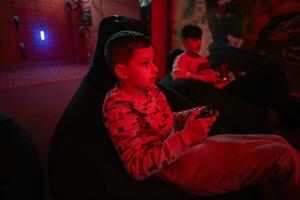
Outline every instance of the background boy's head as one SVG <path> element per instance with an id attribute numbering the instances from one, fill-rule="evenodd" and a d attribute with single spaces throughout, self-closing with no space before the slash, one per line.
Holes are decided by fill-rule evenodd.
<path id="1" fill-rule="evenodd" d="M 120 81 L 126 82 L 126 84 L 130 84 L 131 86 L 136 87 L 143 88 L 148 87 L 154 83 L 156 78 L 157 71 L 157 67 L 153 63 L 154 55 L 154 51 L 152 47 L 152 43 L 150 39 L 146 36 L 141 33 L 132 31 L 121 31 L 111 36 L 111 37 L 107 42 L 105 46 L 105 54 L 107 62 L 113 70 Z"/>
<path id="2" fill-rule="evenodd" d="M 187 25 L 183 27 L 181 31 L 181 36 L 185 50 L 190 53 L 193 53 L 198 54 L 200 50 L 201 46 L 202 31 L 200 28 L 200 27 L 193 25 Z"/>

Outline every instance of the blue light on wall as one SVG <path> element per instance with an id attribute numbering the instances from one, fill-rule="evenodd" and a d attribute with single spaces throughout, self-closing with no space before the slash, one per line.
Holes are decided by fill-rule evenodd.
<path id="1" fill-rule="evenodd" d="M 40 31 L 40 38 L 41 40 L 45 40 L 45 36 L 44 31 Z"/>

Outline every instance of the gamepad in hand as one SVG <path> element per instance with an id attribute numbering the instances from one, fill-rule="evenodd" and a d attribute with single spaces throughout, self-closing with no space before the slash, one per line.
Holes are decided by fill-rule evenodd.
<path id="1" fill-rule="evenodd" d="M 197 119 L 202 118 L 211 117 L 218 114 L 216 113 L 218 112 L 216 108 L 213 106 L 206 106 L 195 118 Z"/>
<path id="2" fill-rule="evenodd" d="M 218 76 L 218 80 L 217 78 L 218 82 L 225 82 L 229 81 L 228 77 L 226 76 Z"/>

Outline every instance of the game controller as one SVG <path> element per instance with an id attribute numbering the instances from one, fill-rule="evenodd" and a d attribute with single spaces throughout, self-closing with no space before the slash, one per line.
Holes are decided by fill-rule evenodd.
<path id="1" fill-rule="evenodd" d="M 227 82 L 229 80 L 228 76 L 220 76 L 222 75 L 218 76 L 218 82 L 225 82 L 223 81 Z"/>
<path id="2" fill-rule="evenodd" d="M 211 117 L 217 114 L 218 111 L 217 110 L 214 106 L 206 106 L 196 117 L 196 119 L 203 118 Z"/>

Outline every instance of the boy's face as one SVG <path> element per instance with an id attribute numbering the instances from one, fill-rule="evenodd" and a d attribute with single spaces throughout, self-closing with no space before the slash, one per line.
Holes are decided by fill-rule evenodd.
<path id="1" fill-rule="evenodd" d="M 156 65 L 153 63 L 154 57 L 154 52 L 153 47 L 149 47 L 147 48 L 143 48 L 134 50 L 131 58 L 126 66 L 123 65 L 123 70 L 125 71 L 121 74 L 120 74 L 116 71 L 117 76 L 125 83 L 137 89 L 148 89 L 154 86 L 155 83 L 157 78 L 157 74 L 158 70 Z M 121 67 L 120 64 L 119 67 Z"/>
<path id="2" fill-rule="evenodd" d="M 200 50 L 201 46 L 201 38 L 196 39 L 188 38 L 183 40 L 183 44 L 187 52 L 198 54 Z"/>

